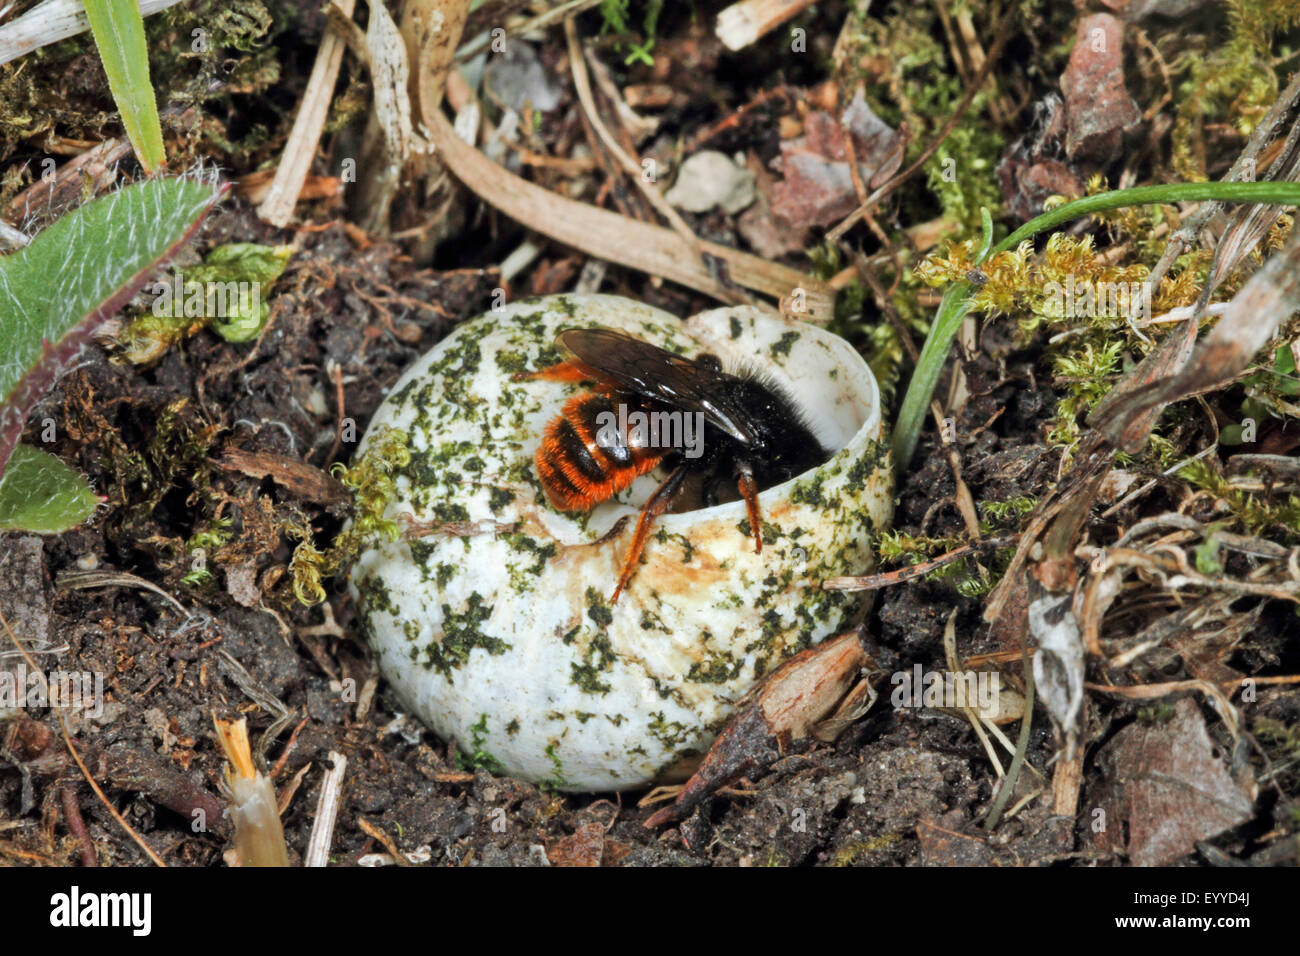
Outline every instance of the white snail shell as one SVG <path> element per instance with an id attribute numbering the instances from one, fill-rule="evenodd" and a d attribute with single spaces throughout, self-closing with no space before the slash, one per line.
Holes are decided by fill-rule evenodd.
<path id="1" fill-rule="evenodd" d="M 563 295 L 514 303 L 459 326 L 403 375 L 374 416 L 366 440 L 385 425 L 406 432 L 413 461 L 398 478 L 399 498 L 387 513 L 407 516 L 430 534 L 376 544 L 360 556 L 351 572 L 351 589 L 382 670 L 401 701 L 435 731 L 509 774 L 564 790 L 618 790 L 666 779 L 705 749 L 756 681 L 792 654 L 844 628 L 862 613 L 858 596 L 820 589 L 822 579 L 869 570 L 873 535 L 888 525 L 892 512 L 890 469 L 876 382 L 858 352 L 834 334 L 748 307 L 717 308 L 682 322 L 666 312 L 614 295 Z M 760 494 L 764 547 L 757 555 L 742 500 L 660 517 L 635 575 L 616 605 L 608 602 L 629 544 L 638 509 L 659 481 L 653 473 L 588 513 L 557 513 L 544 496 L 532 459 L 544 428 L 578 387 L 550 381 L 513 381 L 511 375 L 557 361 L 555 334 L 566 327 L 612 327 L 682 354 L 714 353 L 726 367 L 748 364 L 786 386 L 824 446 L 835 451 L 825 464 Z M 630 516 L 622 531 L 601 540 L 622 516 Z"/>

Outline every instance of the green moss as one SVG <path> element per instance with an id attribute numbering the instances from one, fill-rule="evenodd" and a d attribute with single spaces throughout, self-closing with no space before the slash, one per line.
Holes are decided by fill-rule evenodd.
<path id="1" fill-rule="evenodd" d="M 432 513 L 437 522 L 444 524 L 468 523 L 471 519 L 468 511 L 461 503 L 439 502 L 432 506 Z"/>
<path id="2" fill-rule="evenodd" d="M 473 648 L 480 648 L 492 655 L 504 654 L 511 646 L 507 642 L 481 632 L 481 626 L 491 615 L 494 606 L 485 604 L 481 594 L 476 591 L 471 594 L 463 610 L 455 611 L 446 603 L 441 605 L 443 620 L 443 633 L 440 641 L 430 641 L 423 649 L 425 667 L 437 669 L 450 683 L 454 672 L 467 661 Z"/>
<path id="3" fill-rule="evenodd" d="M 648 726 L 649 733 L 663 744 L 668 750 L 677 750 L 692 733 L 691 729 L 681 722 L 668 720 L 661 710 L 652 715 L 652 719 Z"/>
<path id="4" fill-rule="evenodd" d="M 808 505 L 815 508 L 824 509 L 827 504 L 827 499 L 823 493 L 823 480 L 822 472 L 818 471 L 813 473 L 811 477 L 798 481 L 790 491 L 790 500 L 796 503 Z"/>
<path id="5" fill-rule="evenodd" d="M 427 581 L 434 579 L 434 572 L 431 567 L 432 563 L 432 558 L 437 549 L 436 543 L 416 539 L 407 541 L 413 563 L 419 568 L 422 580 Z M 447 565 L 439 565 L 436 573 L 440 575 L 441 569 Z"/>
<path id="6" fill-rule="evenodd" d="M 693 682 L 719 684 L 732 680 L 738 676 L 744 664 L 743 660 L 736 660 L 732 654 L 726 654 L 703 661 L 693 663 L 686 678 Z"/>
<path id="7" fill-rule="evenodd" d="M 387 585 L 377 577 L 372 575 L 355 582 L 355 586 L 358 592 L 358 604 L 364 618 L 381 611 L 395 618 L 400 618 L 400 613 L 398 607 Z"/>
<path id="8" fill-rule="evenodd" d="M 551 777 L 543 781 L 538 785 L 544 790 L 557 790 L 566 788 L 570 785 L 563 772 L 563 763 L 557 752 L 558 743 L 553 741 L 545 748 L 545 753 L 552 763 L 553 773 Z"/>
<path id="9" fill-rule="evenodd" d="M 527 355 L 523 350 L 502 349 L 495 352 L 494 359 L 499 369 L 507 375 L 512 375 L 524 373 L 531 371 Z"/>
<path id="10" fill-rule="evenodd" d="M 536 587 L 538 579 L 544 570 L 548 561 L 556 555 L 558 549 L 554 541 L 540 546 L 536 539 L 526 534 L 513 532 L 502 535 L 502 539 L 516 552 L 533 557 L 532 564 L 525 565 L 521 562 L 511 561 L 508 565 L 511 584 L 517 591 L 530 590 Z"/>
<path id="11" fill-rule="evenodd" d="M 612 686 L 600 679 L 600 675 L 610 671 L 617 658 L 608 637 L 601 633 L 589 638 L 583 651 L 581 663 L 572 663 L 570 682 L 589 693 L 602 695 L 609 692 Z"/>
<path id="12" fill-rule="evenodd" d="M 800 338 L 800 333 L 795 331 L 791 331 L 782 334 L 778 341 L 771 346 L 770 351 L 773 357 L 787 356 L 795 342 Z"/>
<path id="13" fill-rule="evenodd" d="M 482 713 L 477 723 L 470 728 L 472 736 L 471 747 L 468 753 L 458 754 L 458 763 L 462 770 L 484 769 L 491 773 L 502 773 L 502 764 L 484 746 L 488 734 L 487 713 Z"/>
<path id="14" fill-rule="evenodd" d="M 848 487 L 854 489 L 865 487 L 872 475 L 883 470 L 887 475 L 889 468 L 888 456 L 890 451 L 886 440 L 871 440 L 865 446 L 862 453 L 849 468 L 846 475 Z"/>
<path id="15" fill-rule="evenodd" d="M 613 618 L 612 611 L 609 604 L 595 588 L 588 587 L 585 594 L 587 605 L 587 616 L 602 630 L 608 627 Z"/>

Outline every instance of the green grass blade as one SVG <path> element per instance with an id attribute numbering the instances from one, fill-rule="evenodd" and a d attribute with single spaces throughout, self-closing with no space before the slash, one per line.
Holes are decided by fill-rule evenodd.
<path id="1" fill-rule="evenodd" d="M 990 255 L 1013 248 L 1021 242 L 1053 227 L 1093 213 L 1139 205 L 1201 201 L 1213 201 L 1260 204 L 1300 205 L 1300 183 L 1265 181 L 1261 182 L 1219 182 L 1163 184 L 1110 191 L 1068 202 L 1027 222 L 992 248 Z"/>
<path id="2" fill-rule="evenodd" d="M 948 350 L 968 310 L 969 282 L 959 282 L 947 288 L 920 355 L 895 425 L 893 443 L 896 470 L 900 473 L 910 461 L 919 437 L 929 403 L 943 368 Z"/>
<path id="3" fill-rule="evenodd" d="M 165 164 L 165 153 L 154 91 L 151 83 L 143 19 L 136 0 L 83 0 L 94 41 L 100 55 L 114 100 L 120 112 L 126 133 L 145 172 L 151 175 Z"/>
<path id="4" fill-rule="evenodd" d="M 1300 182 L 1219 182 L 1163 184 L 1111 191 L 1068 202 L 1027 222 L 990 249 L 979 257 L 980 264 L 994 254 L 1008 250 L 1040 233 L 1085 215 L 1137 205 L 1197 201 L 1209 201 L 1300 206 Z M 968 309 L 969 282 L 958 282 L 947 290 L 929 332 L 898 415 L 893 438 L 894 463 L 899 473 L 906 469 L 914 452 L 929 404 L 952 342 Z"/>

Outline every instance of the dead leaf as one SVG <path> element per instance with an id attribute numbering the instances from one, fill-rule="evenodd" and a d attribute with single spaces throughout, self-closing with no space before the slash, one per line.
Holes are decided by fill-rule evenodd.
<path id="1" fill-rule="evenodd" d="M 340 483 L 320 469 L 299 460 L 272 453 L 250 451 L 229 446 L 224 450 L 222 459 L 211 462 L 218 467 L 256 478 L 270 478 L 293 494 L 313 502 L 328 505 L 347 501 L 347 494 Z"/>
<path id="2" fill-rule="evenodd" d="M 777 220 L 797 229 L 830 225 L 854 210 L 859 204 L 850 169 L 846 137 L 847 131 L 863 184 L 870 189 L 886 181 L 901 165 L 905 138 L 875 116 L 860 92 L 838 120 L 824 111 L 810 112 L 804 122 L 804 135 L 781 143 L 780 170 L 785 178 L 773 185 L 769 201 Z"/>
<path id="3" fill-rule="evenodd" d="M 547 856 L 554 867 L 600 867 L 604 848 L 605 828 L 602 824 L 593 822 L 581 825 L 574 833 L 551 844 L 547 851 Z"/>
<path id="4" fill-rule="evenodd" d="M 1193 851 L 1197 843 L 1249 820 L 1253 813 L 1253 784 L 1234 781 L 1209 735 L 1199 709 L 1192 700 L 1184 698 L 1175 704 L 1172 719 L 1159 723 L 1136 723 L 1120 731 L 1104 748 L 1098 760 L 1108 783 L 1108 792 L 1102 802 L 1101 815 L 1093 814 L 1094 842 L 1106 850 L 1125 850 L 1134 864 L 1141 866 L 1164 866 Z M 1122 821 L 1127 823 L 1127 842 L 1125 846 Z"/>
<path id="5" fill-rule="evenodd" d="M 798 745 L 810 745 L 813 729 L 834 712 L 856 681 L 861 670 L 873 666 L 855 630 L 797 654 L 771 673 L 736 716 L 728 723 L 673 804 L 656 812 L 643 825 L 650 829 L 684 817 L 715 790 L 738 777 L 765 767 Z M 856 696 L 852 709 L 865 702 Z M 882 675 L 878 671 L 868 677 L 869 682 Z"/>

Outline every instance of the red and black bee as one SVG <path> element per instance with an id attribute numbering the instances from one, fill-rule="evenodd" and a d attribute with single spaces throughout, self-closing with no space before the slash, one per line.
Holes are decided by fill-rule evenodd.
<path id="1" fill-rule="evenodd" d="M 623 333 L 602 329 L 570 329 L 558 334 L 556 344 L 571 357 L 557 364 L 519 377 L 591 384 L 591 390 L 571 397 L 546 429 L 535 459 L 541 481 L 552 504 L 562 511 L 585 511 L 631 485 L 636 478 L 662 465 L 669 471 L 641 510 L 634 536 L 610 602 L 615 603 L 633 576 L 655 518 L 670 510 L 689 474 L 702 475 L 705 504 L 716 504 L 719 484 L 732 479 L 745 502 L 758 554 L 762 549 L 758 493 L 822 463 L 828 456 L 792 399 L 775 383 L 747 369 L 729 375 L 713 354 L 687 359 Z M 662 412 L 697 413 L 704 424 L 700 443 L 695 447 L 646 441 L 646 435 L 607 427 L 623 406 L 624 422 L 633 411 L 648 417 Z"/>

